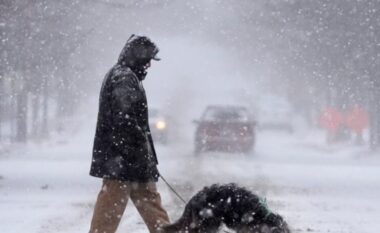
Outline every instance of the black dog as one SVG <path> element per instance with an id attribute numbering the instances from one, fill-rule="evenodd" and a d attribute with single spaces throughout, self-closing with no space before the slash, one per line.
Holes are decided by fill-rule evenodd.
<path id="1" fill-rule="evenodd" d="M 206 187 L 195 195 L 191 199 L 186 206 L 183 214 L 179 220 L 172 224 L 164 226 L 162 229 L 164 233 L 214 233 L 218 231 L 223 223 L 229 228 L 239 233 L 290 233 L 288 226 L 281 216 L 268 210 L 265 203 L 256 195 L 244 188 L 239 187 L 235 184 L 219 185 L 216 184 L 209 187 Z"/>

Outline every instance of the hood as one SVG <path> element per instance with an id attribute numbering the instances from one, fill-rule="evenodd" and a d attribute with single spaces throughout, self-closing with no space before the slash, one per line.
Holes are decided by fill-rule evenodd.
<path id="1" fill-rule="evenodd" d="M 141 69 L 145 65 L 150 62 L 151 59 L 156 60 L 161 60 L 156 56 L 159 51 L 158 47 L 147 37 L 143 36 L 139 36 L 132 34 L 130 38 L 127 41 L 123 49 L 120 54 L 118 61 L 118 64 L 130 67 L 132 70 L 137 69 Z"/>

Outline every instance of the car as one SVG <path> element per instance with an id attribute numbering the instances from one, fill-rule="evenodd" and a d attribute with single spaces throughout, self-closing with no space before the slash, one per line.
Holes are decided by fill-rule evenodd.
<path id="1" fill-rule="evenodd" d="M 149 123 L 152 135 L 154 141 L 159 143 L 166 144 L 168 143 L 169 136 L 169 132 L 168 117 L 163 114 L 162 113 L 158 108 L 151 108 L 149 111 Z"/>
<path id="2" fill-rule="evenodd" d="M 256 123 L 253 119 L 247 108 L 243 106 L 227 105 L 210 105 L 205 108 L 200 119 L 193 122 L 196 123 L 195 140 L 195 155 L 205 151 L 215 151 L 238 152 L 249 153 L 252 149 L 255 142 L 255 127 Z"/>

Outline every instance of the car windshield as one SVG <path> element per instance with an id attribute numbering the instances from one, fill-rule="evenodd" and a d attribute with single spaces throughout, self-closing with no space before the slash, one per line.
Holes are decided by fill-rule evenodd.
<path id="1" fill-rule="evenodd" d="M 248 121 L 248 114 L 245 108 L 208 108 L 203 117 L 203 120 L 208 121 Z"/>

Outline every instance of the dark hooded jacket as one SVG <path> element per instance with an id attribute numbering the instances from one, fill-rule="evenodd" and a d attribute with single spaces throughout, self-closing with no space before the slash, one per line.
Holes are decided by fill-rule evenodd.
<path id="1" fill-rule="evenodd" d="M 99 111 L 93 149 L 93 157 L 90 171 L 90 175 L 97 177 L 136 182 L 142 182 L 157 181 L 159 174 L 157 168 L 157 159 L 149 127 L 148 118 L 148 109 L 146 95 L 141 81 L 145 78 L 146 73 L 143 66 L 153 58 L 158 51 L 157 47 L 147 38 L 145 45 L 141 43 L 141 37 L 136 37 L 128 40 L 119 57 L 117 64 L 111 68 L 105 77 L 102 85 L 99 102 Z"/>

